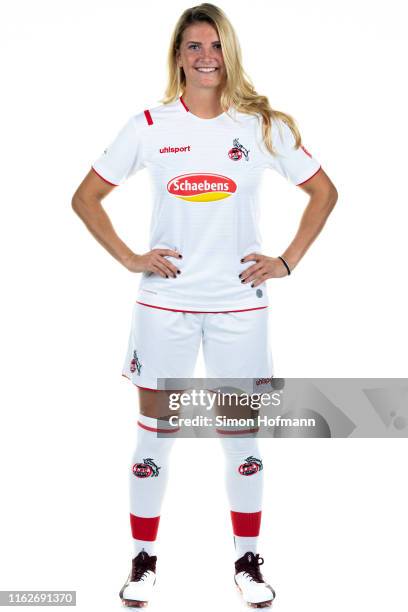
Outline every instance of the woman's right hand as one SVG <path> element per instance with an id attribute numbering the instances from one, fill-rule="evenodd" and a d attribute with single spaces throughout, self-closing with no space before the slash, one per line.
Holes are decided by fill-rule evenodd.
<path id="1" fill-rule="evenodd" d="M 123 262 L 127 269 L 132 272 L 151 272 L 159 275 L 165 278 L 171 277 L 176 278 L 178 273 L 179 275 L 181 271 L 169 261 L 165 256 L 170 256 L 179 259 L 183 256 L 176 251 L 169 249 L 152 249 L 152 250 L 142 255 L 133 254 Z"/>

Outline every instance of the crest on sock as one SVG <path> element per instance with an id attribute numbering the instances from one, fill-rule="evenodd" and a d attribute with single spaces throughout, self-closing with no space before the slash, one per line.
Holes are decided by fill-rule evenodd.
<path id="1" fill-rule="evenodd" d="M 257 473 L 263 469 L 262 460 L 257 458 L 253 456 L 250 456 L 245 459 L 245 462 L 240 465 L 238 469 L 239 473 L 244 476 L 249 476 Z"/>
<path id="2" fill-rule="evenodd" d="M 152 458 L 144 458 L 142 463 L 138 463 L 134 464 L 132 470 L 134 475 L 139 478 L 157 477 L 159 474 L 160 467 L 156 465 Z"/>

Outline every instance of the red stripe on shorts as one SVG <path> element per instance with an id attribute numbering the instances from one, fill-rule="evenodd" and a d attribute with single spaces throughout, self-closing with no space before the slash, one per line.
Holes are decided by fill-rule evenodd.
<path id="1" fill-rule="evenodd" d="M 243 312 L 261 309 L 266 308 L 269 306 L 258 307 L 246 309 L 239 310 L 225 311 L 193 311 L 179 310 L 175 309 L 156 306 L 149 304 L 143 303 L 139 301 L 136 301 L 138 304 L 153 308 L 171 311 L 176 312 L 197 313 L 206 314 L 217 314 L 233 312 Z"/>
<path id="2" fill-rule="evenodd" d="M 126 378 L 131 382 L 137 387 L 142 389 L 146 389 L 147 390 L 157 392 L 161 390 L 150 388 L 148 388 L 138 385 L 131 380 L 131 378 L 124 373 L 122 373 L 122 376 Z"/>

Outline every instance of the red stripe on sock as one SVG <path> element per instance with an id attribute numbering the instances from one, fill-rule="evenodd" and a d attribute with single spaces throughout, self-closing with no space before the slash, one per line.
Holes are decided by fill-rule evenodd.
<path id="1" fill-rule="evenodd" d="M 148 426 L 145 424 L 137 420 L 137 424 L 142 428 L 148 431 L 160 433 L 174 433 L 179 431 L 181 427 L 165 428 L 155 428 Z"/>
<path id="2" fill-rule="evenodd" d="M 233 531 L 234 535 L 244 537 L 254 537 L 258 536 L 260 531 L 261 517 L 261 511 L 253 513 L 244 513 L 231 511 L 231 516 Z"/>
<path id="3" fill-rule="evenodd" d="M 256 433 L 259 431 L 259 427 L 249 429 L 245 430 L 222 430 L 218 428 L 216 428 L 216 432 L 223 435 L 245 435 L 249 434 Z"/>
<path id="4" fill-rule="evenodd" d="M 159 524 L 160 516 L 149 518 L 136 516 L 130 513 L 130 518 L 131 530 L 133 538 L 135 539 L 147 541 L 154 541 L 156 540 Z"/>

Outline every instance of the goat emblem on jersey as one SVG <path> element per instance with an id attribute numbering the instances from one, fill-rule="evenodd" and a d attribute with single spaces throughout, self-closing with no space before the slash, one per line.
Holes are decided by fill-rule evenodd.
<path id="1" fill-rule="evenodd" d="M 135 350 L 134 349 L 133 356 L 133 357 L 130 363 L 130 369 L 131 373 L 134 373 L 137 369 L 137 374 L 140 375 L 142 365 L 137 355 L 137 351 Z"/>
<path id="2" fill-rule="evenodd" d="M 144 458 L 142 463 L 138 463 L 134 464 L 132 470 L 134 475 L 139 478 L 157 477 L 159 474 L 160 467 L 156 465 L 152 458 Z"/>
<path id="3" fill-rule="evenodd" d="M 238 161 L 242 159 L 243 156 L 246 161 L 249 161 L 249 150 L 245 148 L 242 144 L 239 143 L 239 139 L 237 138 L 233 140 L 233 148 L 230 149 L 228 153 L 229 158 L 234 161 Z"/>
<path id="4" fill-rule="evenodd" d="M 253 456 L 250 456 L 246 458 L 244 463 L 240 465 L 238 470 L 241 475 L 245 476 L 249 476 L 255 474 L 263 469 L 262 460 L 257 458 Z"/>

